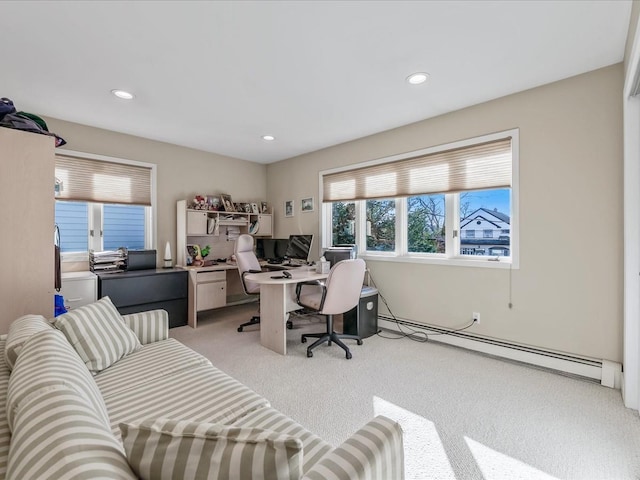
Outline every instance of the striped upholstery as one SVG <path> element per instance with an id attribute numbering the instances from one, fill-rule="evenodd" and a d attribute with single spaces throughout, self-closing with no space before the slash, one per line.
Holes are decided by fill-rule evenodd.
<path id="1" fill-rule="evenodd" d="M 21 407 L 21 403 L 28 399 L 41 390 L 55 386 L 62 385 L 77 392 L 92 406 L 105 427 L 109 427 L 109 416 L 100 392 L 93 378 L 77 354 L 59 331 L 53 329 L 35 334 L 26 342 L 18 359 L 9 380 L 6 410 L 10 430 L 15 433 L 15 424 L 16 411 Z"/>
<path id="2" fill-rule="evenodd" d="M 0 356 L 0 479 L 4 479 L 6 474 L 7 464 L 7 460 L 11 436 L 9 428 L 5 409 L 9 379 L 10 371 L 4 360 L 4 356 Z M 3 336 L 0 340 L 0 349 L 4 351 L 6 340 L 6 336 Z"/>
<path id="3" fill-rule="evenodd" d="M 232 424 L 233 426 L 258 428 L 271 431 L 290 435 L 300 439 L 303 445 L 303 462 L 302 469 L 305 473 L 324 456 L 334 448 L 332 446 L 291 419 L 278 411 L 270 407 L 264 407 L 249 413 Z"/>
<path id="4" fill-rule="evenodd" d="M 132 330 L 143 345 L 168 339 L 169 337 L 169 326 L 168 313 L 164 310 L 153 310 L 139 313 L 124 315 L 122 317 L 126 325 Z"/>
<path id="5" fill-rule="evenodd" d="M 41 331 L 54 328 L 42 315 L 25 315 L 12 322 L 10 326 L 4 350 L 4 359 L 9 369 L 13 369 L 16 360 L 25 342 L 34 334 Z"/>
<path id="6" fill-rule="evenodd" d="M 189 422 L 159 419 L 121 425 L 124 447 L 131 466 L 136 474 L 143 480 L 197 480 L 220 479 L 249 480 L 267 479 L 280 480 L 297 480 L 301 477 L 302 443 L 298 438 L 287 435 L 254 428 L 242 428 L 216 424 Z"/>
<path id="7" fill-rule="evenodd" d="M 7 480 L 128 479 L 137 478 L 130 469 L 121 446 L 104 425 L 103 419 L 97 414 L 94 406 L 75 390 L 63 385 L 56 385 L 38 390 L 23 401 L 16 413 L 14 432 L 9 452 L 7 475 Z"/>
<path id="8" fill-rule="evenodd" d="M 94 303 L 80 307 L 57 317 L 54 325 L 64 333 L 68 340 L 83 360 L 90 371 L 94 374 L 106 368 L 128 354 L 140 348 L 140 342 L 131 329 L 126 326 L 116 308 L 108 297 L 104 297 Z"/>
<path id="9" fill-rule="evenodd" d="M 145 345 L 137 351 L 123 358 L 108 368 L 97 374 L 94 378 L 102 394 L 106 398 L 138 386 L 198 365 L 210 365 L 209 360 L 174 339 L 168 340 Z"/>
<path id="10" fill-rule="evenodd" d="M 182 372 L 158 379 L 153 382 L 135 387 L 104 398 L 109 414 L 114 435 L 119 438 L 120 432 L 118 425 L 122 423 L 130 423 L 144 419 L 167 418 L 197 422 L 230 423 L 254 409 L 268 405 L 268 401 L 239 382 L 211 365 L 201 365 Z"/>
<path id="11" fill-rule="evenodd" d="M 325 457 L 304 476 L 304 480 L 400 480 L 404 478 L 404 461 L 402 431 L 398 423 L 383 416 L 378 416 L 373 419 L 336 449 Z"/>

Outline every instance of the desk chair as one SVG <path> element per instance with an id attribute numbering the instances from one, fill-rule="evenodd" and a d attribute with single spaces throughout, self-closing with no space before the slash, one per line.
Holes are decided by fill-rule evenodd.
<path id="1" fill-rule="evenodd" d="M 326 332 L 305 334 L 301 335 L 301 342 L 306 343 L 308 337 L 319 338 L 307 348 L 307 357 L 312 357 L 314 348 L 326 342 L 330 346 L 333 341 L 346 352 L 346 358 L 351 359 L 352 355 L 348 347 L 340 339 L 356 339 L 358 346 L 362 344 L 361 336 L 336 333 L 333 329 L 333 315 L 347 312 L 356 306 L 359 302 L 365 271 L 365 262 L 361 259 L 350 259 L 338 262 L 331 269 L 328 276 L 323 284 L 308 282 L 299 283 L 296 287 L 296 299 L 300 305 L 326 317 Z"/>
<path id="2" fill-rule="evenodd" d="M 254 282 L 248 281 L 244 277 L 250 273 L 261 273 L 261 268 L 259 262 L 254 252 L 253 241 L 253 236 L 246 234 L 242 234 L 237 239 L 235 243 L 234 250 L 236 261 L 242 284 L 243 290 L 246 295 L 259 295 L 260 285 Z M 260 323 L 260 315 L 254 315 L 249 322 L 244 323 L 239 326 L 237 331 L 242 332 L 244 327 Z"/>
<path id="3" fill-rule="evenodd" d="M 245 275 L 252 273 L 260 273 L 262 270 L 259 262 L 255 254 L 253 246 L 253 236 L 246 234 L 242 234 L 237 239 L 234 248 L 234 252 L 243 290 L 246 295 L 259 295 L 260 289 L 260 284 L 246 280 Z M 236 330 L 241 333 L 245 327 L 260 323 L 260 315 L 253 315 L 250 321 L 240 325 Z M 287 321 L 287 328 L 292 329 L 292 321 Z"/>

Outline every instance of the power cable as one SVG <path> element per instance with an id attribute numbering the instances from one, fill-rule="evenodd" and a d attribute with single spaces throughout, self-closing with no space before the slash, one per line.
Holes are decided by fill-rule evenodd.
<path id="1" fill-rule="evenodd" d="M 422 343 L 426 343 L 429 339 L 429 336 L 444 335 L 448 335 L 465 330 L 471 327 L 475 322 L 472 321 L 470 324 L 460 328 L 444 332 L 429 333 L 404 326 L 408 331 L 403 330 L 403 326 L 399 321 L 391 309 L 386 299 L 382 294 L 375 281 L 371 272 L 367 269 L 369 280 L 378 291 L 378 295 L 384 304 L 400 332 L 394 337 L 382 335 L 380 331 L 376 333 L 379 337 L 387 339 L 394 340 L 405 338 Z"/>

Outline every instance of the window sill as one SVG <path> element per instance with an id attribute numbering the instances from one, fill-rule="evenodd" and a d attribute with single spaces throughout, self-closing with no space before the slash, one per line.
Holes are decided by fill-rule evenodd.
<path id="1" fill-rule="evenodd" d="M 496 261 L 488 259 L 496 257 L 482 257 L 482 259 L 459 257 L 451 258 L 443 256 L 398 256 L 390 254 L 373 254 L 366 252 L 358 256 L 367 261 L 377 261 L 386 262 L 407 263 L 426 264 L 446 266 L 490 268 L 499 269 L 519 269 L 518 265 L 511 260 L 513 259 Z"/>

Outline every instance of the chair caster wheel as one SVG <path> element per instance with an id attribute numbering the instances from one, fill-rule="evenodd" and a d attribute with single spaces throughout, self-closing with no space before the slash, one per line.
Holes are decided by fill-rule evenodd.
<path id="1" fill-rule="evenodd" d="M 289 330 L 293 329 L 293 325 L 289 320 L 286 325 Z"/>
<path id="2" fill-rule="evenodd" d="M 352 354 L 350 352 L 346 352 L 346 359 L 350 359 L 352 358 Z"/>
<path id="3" fill-rule="evenodd" d="M 362 345 L 363 343 L 363 341 L 359 339 L 357 341 L 357 345 Z"/>
<path id="4" fill-rule="evenodd" d="M 307 353 L 307 357 L 311 358 L 312 356 L 313 358 L 313 352 L 308 350 Z"/>
<path id="5" fill-rule="evenodd" d="M 301 337 L 301 343 L 306 343 L 307 341 L 306 337 Z"/>
<path id="6" fill-rule="evenodd" d="M 243 327 L 238 327 L 237 330 L 239 332 L 243 332 Z"/>

